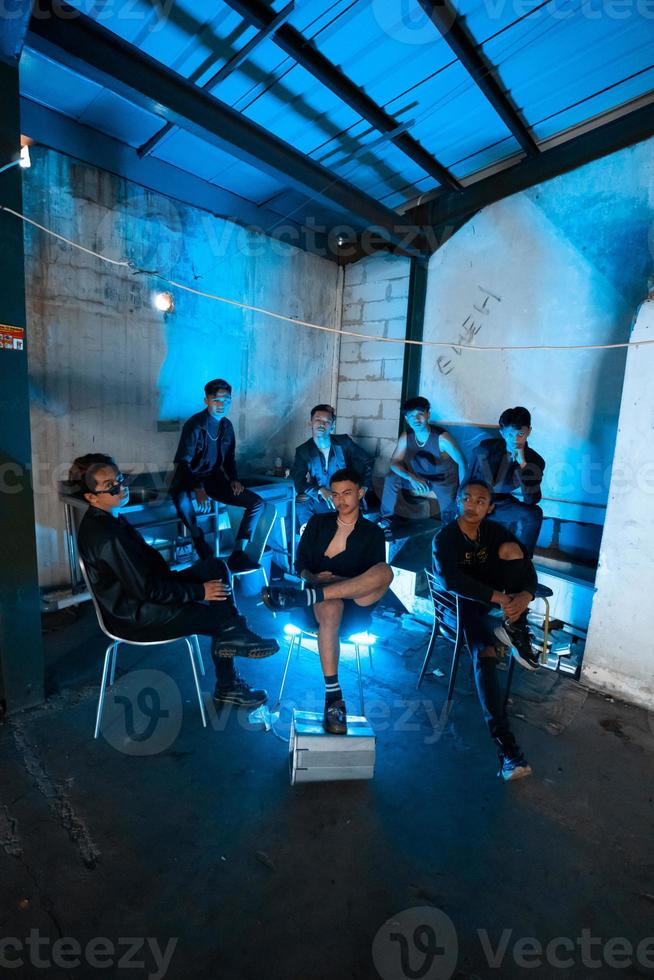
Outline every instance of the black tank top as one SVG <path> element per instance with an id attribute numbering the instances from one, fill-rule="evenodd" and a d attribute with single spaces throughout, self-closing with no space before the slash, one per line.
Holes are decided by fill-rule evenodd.
<path id="1" fill-rule="evenodd" d="M 407 435 L 407 445 L 405 460 L 410 469 L 417 475 L 423 476 L 427 479 L 440 484 L 450 485 L 454 487 L 458 486 L 458 467 L 449 455 L 441 452 L 439 444 L 439 438 L 446 430 L 441 427 L 430 424 L 430 431 L 429 436 L 425 444 L 421 446 L 417 443 L 415 432 L 411 429 Z"/>

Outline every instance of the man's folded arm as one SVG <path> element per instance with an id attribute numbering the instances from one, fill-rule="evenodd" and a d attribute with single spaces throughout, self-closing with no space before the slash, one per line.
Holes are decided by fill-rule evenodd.
<path id="1" fill-rule="evenodd" d="M 308 461 L 305 457 L 304 453 L 300 451 L 301 446 L 296 449 L 292 470 L 292 475 L 296 493 L 312 496 L 316 495 L 318 491 L 318 487 L 316 481 L 308 482 L 307 477 L 309 473 L 308 465 Z"/>
<path id="2" fill-rule="evenodd" d="M 116 576 L 127 593 L 137 599 L 154 603 L 176 605 L 205 599 L 203 584 L 158 577 L 144 567 L 142 557 L 136 548 L 132 548 L 131 542 L 113 538 L 105 543 L 100 554 L 100 558 Z"/>
<path id="3" fill-rule="evenodd" d="M 519 477 L 522 494 L 522 499 L 525 504 L 532 505 L 538 504 L 542 498 L 541 484 L 543 476 L 544 462 L 541 464 L 535 461 L 528 461 L 524 469 L 519 470 Z"/>

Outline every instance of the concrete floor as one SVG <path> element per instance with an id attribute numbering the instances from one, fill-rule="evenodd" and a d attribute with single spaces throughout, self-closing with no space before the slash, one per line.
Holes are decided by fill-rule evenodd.
<path id="1" fill-rule="evenodd" d="M 364 667 L 368 712 L 378 733 L 376 778 L 369 782 L 289 786 L 286 746 L 269 732 L 248 728 L 247 717 L 236 711 L 210 712 L 210 728 L 202 730 L 188 665 L 176 648 L 129 652 L 122 662 L 133 671 L 161 671 L 173 678 L 169 717 L 160 717 L 148 741 L 124 744 L 120 730 L 126 713 L 110 714 L 105 727 L 109 739 L 91 739 L 103 642 L 87 605 L 73 625 L 47 637 L 52 679 L 60 688 L 42 708 L 12 718 L 1 727 L 0 875 L 3 885 L 1 938 L 18 941 L 0 948 L 5 964 L 22 958 L 23 967 L 2 971 L 6 976 L 219 978 L 223 980 L 373 980 L 536 977 L 540 978 L 635 977 L 654 976 L 654 943 L 637 945 L 654 934 L 654 724 L 645 712 L 584 692 L 573 680 L 548 673 L 517 676 L 512 710 L 517 734 L 536 772 L 532 778 L 506 785 L 497 780 L 494 750 L 486 734 L 466 668 L 461 671 L 455 710 L 441 738 L 434 734 L 445 691 L 445 682 L 429 678 L 417 693 L 418 650 L 405 659 L 379 645 L 372 672 Z M 293 666 L 287 696 L 304 707 L 321 704 L 321 678 L 316 656 L 307 650 Z M 276 691 L 282 668 L 282 657 L 243 666 L 245 676 Z M 249 600 L 243 607 L 258 628 L 281 632 L 283 618 L 273 621 Z M 341 671 L 346 691 L 356 692 L 350 656 Z M 183 718 L 174 707 L 178 689 L 184 700 Z M 134 729 L 141 732 L 146 721 L 137 708 Z M 157 966 L 165 949 L 173 954 L 167 966 Z"/>

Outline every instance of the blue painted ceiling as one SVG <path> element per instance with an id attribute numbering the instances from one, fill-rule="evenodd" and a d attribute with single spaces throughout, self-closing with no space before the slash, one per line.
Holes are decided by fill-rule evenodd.
<path id="1" fill-rule="evenodd" d="M 574 133 L 574 128 L 654 92 L 654 0 L 549 0 L 459 0 L 456 10 L 537 142 Z M 515 160 L 522 152 L 513 135 L 415 0 L 297 0 L 289 22 L 405 128 L 407 132 L 464 184 L 479 177 L 485 168 Z M 438 182 L 268 38 L 255 47 L 238 69 L 210 90 L 212 94 L 387 207 L 400 210 L 422 193 L 438 189 Z M 201 86 L 255 35 L 257 31 L 220 0 L 72 0 L 73 6 L 174 71 Z M 136 149 L 158 132 L 166 121 L 29 48 L 29 40 L 21 61 L 22 96 Z M 334 222 L 337 213 L 290 188 L 284 182 L 176 127 L 157 144 L 152 156 L 284 219 Z M 282 0 L 269 4 L 276 13 L 286 4 Z"/>

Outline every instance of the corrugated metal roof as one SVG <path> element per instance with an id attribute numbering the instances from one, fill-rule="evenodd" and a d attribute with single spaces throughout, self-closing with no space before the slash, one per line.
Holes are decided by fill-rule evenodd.
<path id="1" fill-rule="evenodd" d="M 523 153 L 514 135 L 415 0 L 298 0 L 288 21 L 457 178 L 470 182 L 474 175 Z M 604 0 L 520 0 L 458 0 L 457 13 L 537 142 L 545 140 L 654 91 L 654 20 L 637 4 L 617 4 Z M 293 58 L 269 37 L 256 46 L 235 70 L 209 90 L 211 94 L 369 196 L 395 209 L 439 186 L 434 177 Z M 74 0 L 74 7 L 176 73 L 203 87 L 258 31 L 222 0 L 167 0 L 158 4 L 137 0 L 122 4 L 90 0 Z M 28 98 L 136 148 L 146 143 L 166 121 L 28 48 L 21 62 L 22 92 Z M 282 175 L 279 180 L 177 127 L 152 149 L 153 156 L 256 203 L 271 202 L 282 219 L 291 201 L 296 214 L 329 215 L 331 209 L 289 189 Z M 278 14 L 285 2 L 277 0 L 266 8 Z"/>

